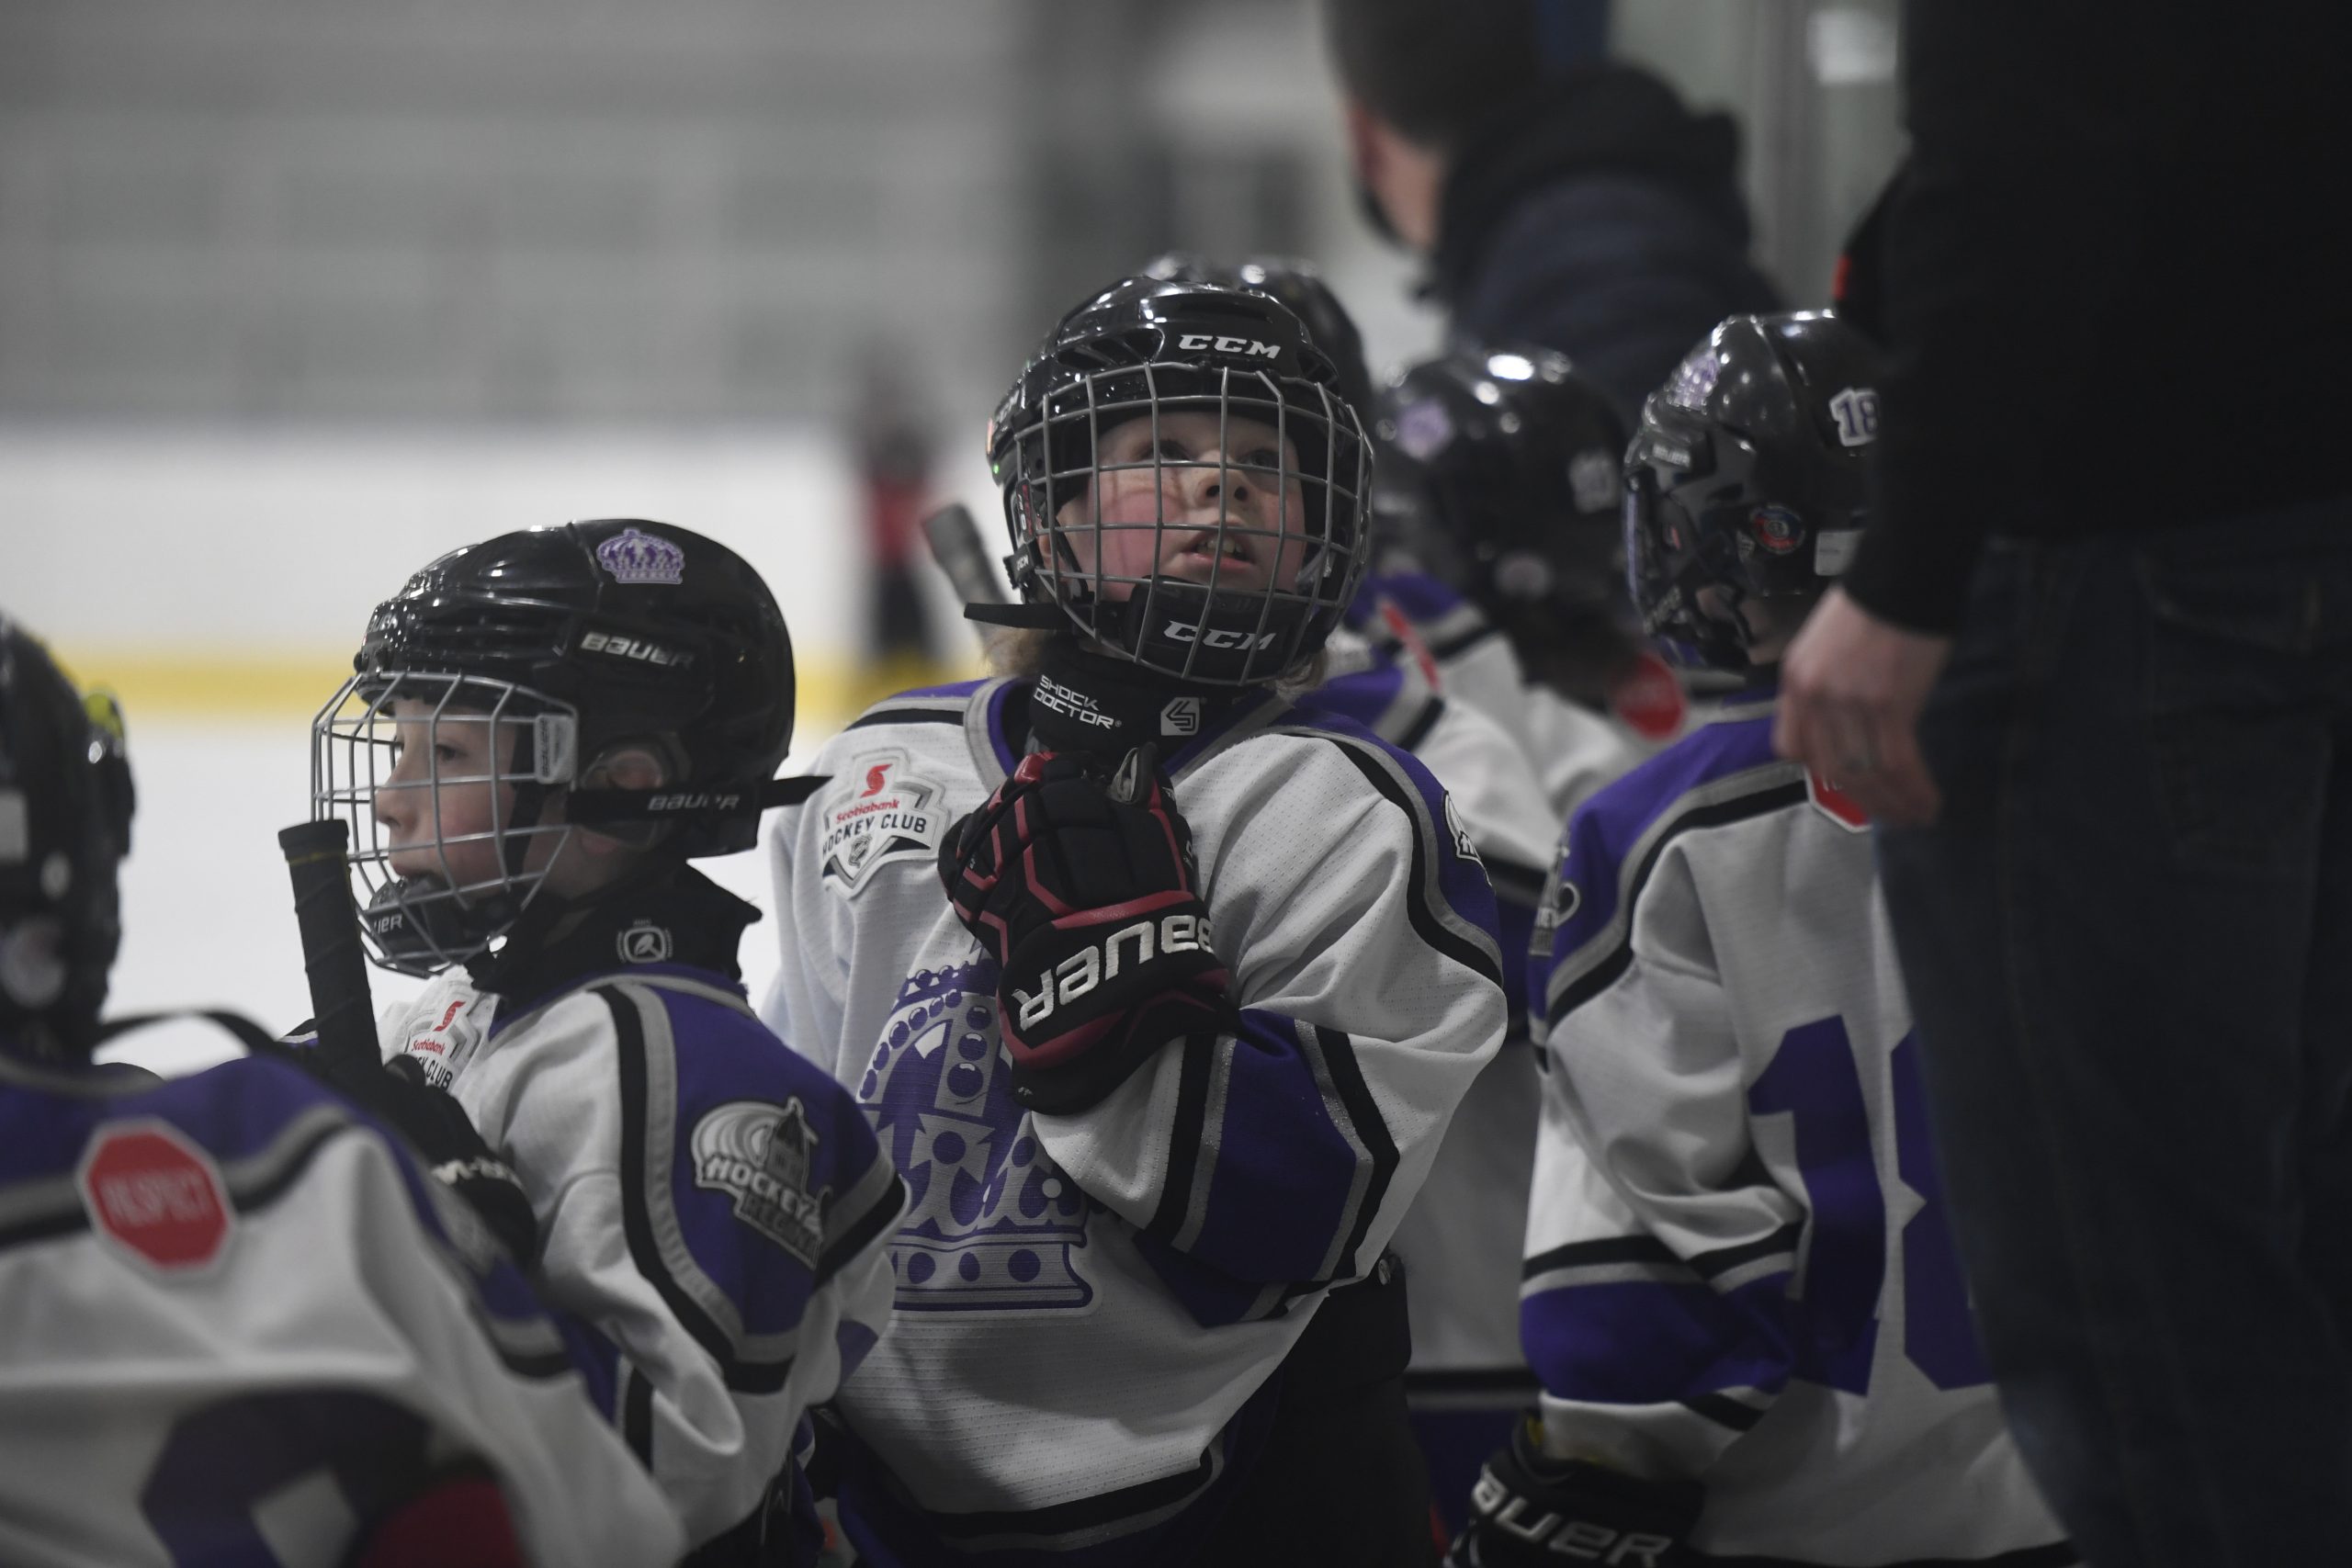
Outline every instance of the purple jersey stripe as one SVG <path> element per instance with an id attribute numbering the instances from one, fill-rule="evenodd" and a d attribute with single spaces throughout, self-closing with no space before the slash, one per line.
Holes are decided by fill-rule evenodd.
<path id="1" fill-rule="evenodd" d="M 751 1334 L 782 1333 L 797 1325 L 815 1288 L 814 1271 L 830 1201 L 850 1193 L 882 1156 L 867 1121 L 845 1089 L 787 1047 L 754 1018 L 706 998 L 662 988 L 674 1049 L 676 1101 L 670 1173 L 671 1200 L 688 1255 L 736 1306 Z"/>
<path id="2" fill-rule="evenodd" d="M 1301 727 L 1360 740 L 1390 759 L 1416 804 L 1416 831 L 1421 841 L 1415 858 L 1430 849 L 1435 852 L 1438 890 L 1454 914 L 1499 943 L 1498 924 L 1494 894 L 1482 864 L 1464 855 L 1449 821 L 1447 798 L 1443 787 L 1417 758 L 1385 742 L 1363 727 L 1343 719 L 1303 713 Z M 1386 784 L 1375 777 L 1384 793 L 1390 793 Z M 1363 765 L 1369 777 L 1374 770 L 1368 761 Z"/>
<path id="3" fill-rule="evenodd" d="M 10 1114 L 7 1138 L 0 1141 L 0 1186 L 74 1171 L 91 1130 L 101 1122 L 137 1117 L 155 1118 L 169 1123 L 220 1163 L 237 1161 L 271 1146 L 295 1117 L 321 1103 L 344 1103 L 308 1075 L 286 1064 L 261 1058 L 246 1058 L 130 1093 L 119 1092 L 123 1077 L 104 1068 L 57 1069 L 52 1075 L 62 1085 L 82 1077 L 92 1087 L 85 1096 L 65 1087 L 54 1093 L 11 1085 L 3 1092 L 25 1106 L 44 1101 L 54 1109 L 42 1114 Z"/>
<path id="4" fill-rule="evenodd" d="M 0 1092 L 0 1190 L 15 1181 L 73 1176 L 92 1134 L 104 1123 L 142 1120 L 163 1121 L 206 1152 L 222 1170 L 230 1201 L 240 1213 L 257 1212 L 300 1184 L 321 1147 L 338 1137 L 372 1136 L 393 1166 L 420 1230 L 456 1260 L 463 1256 L 447 1233 L 429 1179 L 414 1163 L 404 1142 L 370 1115 L 345 1102 L 290 1063 L 250 1056 L 132 1094 L 45 1093 L 13 1086 Z M 500 1254 L 484 1269 L 466 1266 L 479 1303 L 490 1318 L 507 1324 L 535 1323 L 548 1316 L 517 1267 Z M 512 1368 L 529 1376 L 560 1370 L 501 1350 Z M 52 1230 L 85 1224 L 78 1201 Z"/>
<path id="5" fill-rule="evenodd" d="M 592 1325 L 567 1314 L 553 1314 L 554 1322 L 572 1362 L 581 1373 L 594 1405 L 608 1423 L 617 1421 L 617 1391 L 620 1359 L 616 1346 Z"/>
<path id="6" fill-rule="evenodd" d="M 1340 1123 L 1295 1019 L 1245 1009 L 1232 1040 L 1222 1120 L 1205 1133 L 1214 1148 L 1209 1186 L 1196 1236 L 1183 1249 L 1192 1256 L 1241 1280 L 1263 1282 L 1312 1280 L 1326 1277 L 1335 1244 L 1347 1235 L 1356 1215 L 1353 1196 L 1370 1156 Z"/>
<path id="7" fill-rule="evenodd" d="M 1606 933 L 1620 914 L 1622 867 L 1646 833 L 1678 808 L 1689 794 L 1716 780 L 1774 762 L 1769 716 L 1705 725 L 1602 788 L 1578 807 L 1568 823 L 1556 869 L 1560 880 L 1575 891 L 1575 901 L 1555 928 L 1548 962 L 1539 962 L 1529 978 L 1536 1010 L 1543 1010 L 1543 990 L 1552 966 Z"/>
<path id="8" fill-rule="evenodd" d="M 1141 1230 L 1133 1235 L 1136 1249 L 1176 1300 L 1200 1326 L 1214 1328 L 1242 1322 L 1265 1314 L 1257 1309 L 1267 1294 L 1266 1284 L 1236 1277 L 1177 1250 L 1159 1235 Z"/>
<path id="9" fill-rule="evenodd" d="M 1729 1388 L 1750 1387 L 1776 1391 L 1787 1382 L 1792 1362 L 1786 1319 L 1788 1274 L 1775 1273 L 1724 1294 L 1702 1284 L 1638 1280 L 1569 1286 L 1529 1295 L 1521 1303 L 1521 1341 L 1529 1360 L 1548 1392 L 1561 1399 L 1612 1404 L 1664 1404 Z"/>
<path id="10" fill-rule="evenodd" d="M 967 698 L 988 682 L 989 676 L 952 682 L 909 689 L 895 694 L 888 699 L 891 701 L 912 698 Z"/>
<path id="11" fill-rule="evenodd" d="M 1405 686 L 1404 671 L 1392 660 L 1384 660 L 1368 669 L 1328 681 L 1301 701 L 1301 709 L 1324 709 L 1375 732 Z"/>
<path id="12" fill-rule="evenodd" d="M 1434 578 L 1421 573 L 1390 573 L 1374 575 L 1366 581 L 1364 595 L 1376 595 L 1396 604 L 1410 620 L 1419 623 L 1433 621 L 1460 608 L 1466 601 L 1457 591 Z"/>

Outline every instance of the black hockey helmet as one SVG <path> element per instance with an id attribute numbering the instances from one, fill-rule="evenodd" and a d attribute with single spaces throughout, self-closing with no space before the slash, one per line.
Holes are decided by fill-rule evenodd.
<path id="1" fill-rule="evenodd" d="M 98 1040 L 97 1021 L 120 936 L 117 871 L 129 848 L 134 801 L 119 711 L 105 694 L 80 696 L 40 644 L 20 626 L 0 614 L 0 1038 L 31 1055 L 69 1059 L 85 1055 Z"/>
<path id="2" fill-rule="evenodd" d="M 1566 358 L 1539 346 L 1512 344 L 1489 347 L 1464 344 L 1410 365 L 1391 378 L 1382 393 L 1373 428 L 1380 451 L 1383 544 L 1465 595 L 1524 652 L 1555 646 L 1579 627 L 1613 620 L 1629 638 L 1620 500 L 1625 430 L 1607 392 L 1574 371 Z"/>
<path id="3" fill-rule="evenodd" d="M 1364 570 L 1366 446 L 1356 412 L 1337 389 L 1335 367 L 1295 315 L 1269 294 L 1252 289 L 1135 277 L 1117 283 L 1066 315 L 1037 349 L 999 406 L 986 439 L 991 469 L 1002 490 L 1010 541 L 1009 577 L 1028 605 L 1055 607 L 1080 634 L 1110 653 L 1180 679 L 1215 685 L 1261 684 L 1303 670 L 1338 622 Z M 1138 420 L 1157 423 L 1173 412 L 1209 414 L 1219 431 L 1215 459 L 1152 439 L 1132 461 L 1097 464 L 1103 440 Z M 1091 515 L 1114 473 L 1148 472 L 1157 491 L 1151 518 L 1104 519 Z M 1165 570 L 1170 534 L 1193 535 L 1215 569 L 1201 581 Z M 1171 484 L 1216 500 L 1213 522 L 1186 521 L 1167 515 Z M 1226 453 L 1227 424 L 1249 420 L 1278 438 L 1255 451 Z M 1155 564 L 1113 571 L 1104 562 L 1113 543 Z"/>
<path id="4" fill-rule="evenodd" d="M 727 853 L 753 845 L 761 809 L 792 796 L 772 779 L 789 748 L 794 715 L 794 663 L 784 617 L 763 580 L 732 550 L 680 526 L 614 518 L 514 532 L 449 553 L 423 569 L 373 614 L 351 678 L 314 721 L 313 814 L 352 819 L 356 891 L 379 963 L 427 974 L 481 952 L 527 905 L 562 834 L 589 826 L 681 858 Z M 414 863 L 418 846 L 387 844 L 375 807 L 381 789 L 431 788 L 435 871 L 402 874 L 390 866 L 395 852 Z M 431 739 L 425 723 L 488 726 L 490 772 L 445 775 L 437 760 L 391 779 L 403 748 Z M 624 746 L 659 756 L 665 780 L 657 790 L 576 787 L 593 768 Z M 492 817 L 484 831 L 442 837 L 442 792 L 463 785 L 488 790 Z M 453 862 L 451 849 L 469 840 L 489 843 L 496 860 L 469 874 Z M 534 858 L 532 841 L 556 840 Z"/>
<path id="5" fill-rule="evenodd" d="M 1683 359 L 1666 385 L 1648 398 L 1625 459 L 1624 532 L 1630 589 L 1646 631 L 1687 661 L 1743 670 L 1751 636 L 1739 607 L 1748 600 L 1809 601 L 1845 570 L 1864 526 L 1867 450 L 1878 429 L 1877 368 L 1871 345 L 1855 328 L 1828 313 L 1804 312 L 1730 318 Z"/>
<path id="6" fill-rule="evenodd" d="M 1312 341 L 1332 361 L 1338 390 L 1363 419 L 1370 419 L 1375 394 L 1360 330 L 1350 312 L 1311 263 L 1300 258 L 1256 255 L 1234 266 L 1215 265 L 1193 252 L 1168 252 L 1146 265 L 1144 276 L 1165 280 L 1257 289 L 1274 298 L 1303 321 Z"/>

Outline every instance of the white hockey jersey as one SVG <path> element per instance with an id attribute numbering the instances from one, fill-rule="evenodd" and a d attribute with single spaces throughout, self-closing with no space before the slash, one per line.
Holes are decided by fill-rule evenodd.
<path id="1" fill-rule="evenodd" d="M 671 882 L 592 905 L 582 925 L 521 965 L 509 954 L 474 964 L 492 989 L 452 969 L 381 1021 L 384 1054 L 411 1053 L 460 1103 L 487 1143 L 513 1166 L 531 1200 L 543 1243 L 537 1280 L 548 1301 L 592 1325 L 605 1385 L 599 1402 L 666 1492 L 696 1542 L 743 1521 L 790 1459 L 796 1425 L 808 1406 L 831 1397 L 887 1325 L 892 1288 L 885 1240 L 904 1209 L 905 1192 L 855 1101 L 760 1024 L 734 980 L 739 935 L 752 911 L 695 874 L 679 867 Z"/>
<path id="2" fill-rule="evenodd" d="M 1539 1082 L 1521 1010 L 1528 951 L 1558 824 L 1523 750 L 1485 714 L 1439 694 L 1419 661 L 1342 628 L 1329 638 L 1330 673 L 1300 705 L 1345 716 L 1420 761 L 1445 788 L 1486 867 L 1496 898 L 1505 977 L 1515 1019 L 1510 1035 L 1458 1107 L 1421 1190 L 1391 1243 L 1406 1265 L 1415 1374 L 1522 1368 L 1517 1321 L 1518 1258 L 1533 1158 Z M 1524 1404 L 1525 1389 L 1505 1386 L 1505 1403 Z"/>
<path id="3" fill-rule="evenodd" d="M 1533 998 L 1547 1028 L 1548 1078 L 1522 1279 L 1522 1338 L 1544 1384 L 1546 1446 L 1644 1474 L 1701 1478 L 1707 1501 L 1691 1543 L 1708 1552 L 1805 1564 L 1996 1562 L 2013 1568 L 2075 1562 L 2009 1438 L 1980 1353 L 1935 1174 L 1910 1018 L 1863 819 L 1849 800 L 1771 753 L 1770 692 L 1735 706 L 1591 799 L 1570 823 L 1544 912 Z"/>
<path id="4" fill-rule="evenodd" d="M 983 803 L 1016 762 L 1005 709 L 1027 702 L 1029 682 L 1002 679 L 908 694 L 876 705 L 825 747 L 814 766 L 833 787 L 777 818 L 769 841 L 789 940 L 764 1016 L 855 1089 L 915 1195 L 892 1247 L 899 1290 L 895 1325 L 838 1403 L 873 1466 L 844 1472 L 842 1518 L 862 1552 L 881 1562 L 967 1562 L 983 1550 L 1065 1562 L 1145 1562 L 1180 1552 L 1234 1481 L 1227 1462 L 1241 1435 L 1271 1408 L 1269 1382 L 1329 1286 L 1369 1271 L 1424 1177 L 1451 1112 L 1506 1031 L 1491 896 L 1458 817 L 1425 770 L 1351 724 L 1247 693 L 1164 758 L 1241 1014 L 1238 1032 L 1172 1044 L 1092 1110 L 1065 1116 L 1025 1113 L 1012 1098 L 997 1014 L 997 967 L 950 910 L 937 875 L 938 849 L 951 824 Z"/>
<path id="5" fill-rule="evenodd" d="M 1376 643 L 1386 642 L 1403 662 L 1426 662 L 1428 677 L 1442 694 L 1484 715 L 1520 745 L 1545 791 L 1555 828 L 1590 794 L 1640 761 L 1681 721 L 1672 718 L 1664 733 L 1644 737 L 1619 721 L 1586 708 L 1530 680 L 1509 639 L 1473 604 L 1436 580 L 1418 574 L 1383 574 L 1366 584 L 1373 615 L 1366 626 Z"/>
<path id="6" fill-rule="evenodd" d="M 549 1568 L 641 1568 L 675 1560 L 684 1538 L 662 1494 L 596 1411 L 561 1333 L 464 1206 L 420 1172 L 397 1140 L 292 1066 L 266 1059 L 238 1060 L 168 1084 L 117 1069 L 44 1069 L 0 1053 L 0 1560 L 17 1568 L 141 1568 L 234 1562 L 262 1568 L 329 1568 L 349 1562 L 368 1527 L 458 1463 L 480 1463 L 496 1479 L 529 1558 Z"/>

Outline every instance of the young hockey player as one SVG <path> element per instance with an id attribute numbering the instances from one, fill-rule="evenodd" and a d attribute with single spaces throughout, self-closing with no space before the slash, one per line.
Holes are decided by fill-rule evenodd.
<path id="1" fill-rule="evenodd" d="M 1773 756 L 1770 739 L 1773 665 L 1814 597 L 1842 570 L 1862 517 L 1864 465 L 1877 414 L 1868 343 L 1833 316 L 1795 314 L 1726 321 L 1649 400 L 1627 457 L 1625 532 L 1634 592 L 1647 628 L 1691 658 L 1750 673 L 1753 684 L 1699 729 L 1591 798 L 1571 821 L 1544 912 L 1554 928 L 1532 1002 L 1548 1026 L 1546 1090 L 1522 1285 L 1523 1343 L 1545 1389 L 1540 1410 L 1488 1463 L 1453 1561 L 1497 1568 L 1574 1559 L 1661 1563 L 1712 1559 L 1845 1565 L 1986 1562 L 2023 1568 L 2075 1562 L 2013 1449 L 1978 1348 L 1939 1197 L 1907 1010 L 1863 820 L 1834 785 Z"/>
<path id="2" fill-rule="evenodd" d="M 0 1560 L 20 1568 L 142 1568 L 251 1562 L 289 1568 L 606 1564 L 625 1568 L 672 1562 L 684 1541 L 666 1502 L 590 1401 L 612 1391 L 582 1377 L 514 1267 L 385 1128 L 278 1059 L 254 1027 L 241 1030 L 263 1053 L 172 1082 L 90 1061 L 118 937 L 116 866 L 128 849 L 133 801 L 119 717 L 102 698 L 85 705 L 37 642 L 0 615 Z"/>
<path id="3" fill-rule="evenodd" d="M 1634 661 L 1620 655 L 1631 635 L 1610 629 L 1611 601 L 1623 601 L 1615 501 L 1623 431 L 1601 396 L 1544 350 L 1455 351 L 1408 367 L 1384 389 L 1378 420 L 1381 568 L 1359 598 L 1373 606 L 1362 621 L 1400 686 L 1424 675 L 1448 706 L 1514 752 L 1507 768 L 1485 758 L 1457 769 L 1446 755 L 1419 752 L 1441 779 L 1525 777 L 1546 863 L 1566 810 L 1639 759 L 1638 742 L 1600 711 L 1609 676 Z M 1413 1270 L 1416 1346 L 1410 1393 L 1447 1529 L 1460 1530 L 1479 1466 L 1538 1390 L 1519 1347 L 1518 1276 L 1540 1098 L 1536 1057 L 1521 1029 L 1482 1076 L 1451 1128 L 1419 1205 L 1400 1228 L 1396 1247 Z M 1495 886 L 1511 978 L 1521 983 L 1544 874 L 1487 836 L 1478 840 Z M 1491 798 L 1493 787 L 1453 785 L 1473 800 Z"/>
<path id="4" fill-rule="evenodd" d="M 1403 368 L 1383 389 L 1374 428 L 1381 445 L 1385 570 L 1373 584 L 1431 651 L 1446 690 L 1486 712 L 1523 742 L 1552 798 L 1556 825 L 1585 797 L 1682 729 L 1690 706 L 1677 676 L 1641 639 L 1625 599 L 1619 504 L 1624 429 L 1607 395 L 1548 349 L 1516 345 L 1456 347 Z"/>
<path id="5" fill-rule="evenodd" d="M 1537 1392 L 1518 1348 L 1517 1265 L 1532 1165 L 1538 1093 L 1521 1008 L 1528 947 L 1561 812 L 1554 809 L 1521 743 L 1478 708 L 1444 687 L 1434 660 L 1379 592 L 1384 578 L 1370 575 L 1326 644 L 1325 679 L 1297 705 L 1351 719 L 1424 764 L 1446 790 L 1495 892 L 1505 986 L 1513 1009 L 1510 1033 L 1458 1106 L 1420 1192 L 1398 1224 L 1392 1246 L 1406 1269 L 1413 1356 L 1405 1379 L 1408 1407 L 1445 1532 L 1458 1532 L 1479 1463 Z M 1221 271 L 1194 257 L 1166 255 L 1148 265 L 1148 276 L 1261 289 L 1289 307 L 1334 364 L 1336 384 L 1351 400 L 1373 396 L 1358 329 L 1335 293 L 1306 263 L 1263 257 Z M 1390 542 L 1374 536 L 1375 555 Z"/>
<path id="6" fill-rule="evenodd" d="M 892 698 L 858 718 L 819 759 L 836 782 L 771 836 L 779 901 L 794 926 L 767 1016 L 858 1090 L 916 1195 L 894 1242 L 899 1312 L 893 1330 L 839 1402 L 850 1434 L 841 1512 L 858 1551 L 881 1564 L 1426 1562 L 1429 1494 L 1403 1414 L 1404 1304 L 1382 1248 L 1426 1173 L 1449 1115 L 1505 1032 L 1490 892 L 1443 793 L 1419 765 L 1344 720 L 1292 708 L 1276 683 L 1306 682 L 1362 571 L 1363 436 L 1295 315 L 1265 293 L 1136 277 L 1078 307 L 1055 328 L 1000 405 L 989 433 L 1028 632 L 1006 644 L 1019 674 Z"/>
<path id="7" fill-rule="evenodd" d="M 681 527 L 611 519 L 509 534 L 436 559 L 374 613 L 351 679 L 315 722 L 314 813 L 354 821 L 362 923 L 379 964 L 435 978 L 413 1005 L 387 1012 L 380 1045 L 450 1093 L 528 1194 L 543 1293 L 587 1324 L 611 1387 L 610 1416 L 673 1502 L 704 1562 L 758 1561 L 771 1483 L 786 1484 L 796 1424 L 854 1369 L 888 1321 L 890 1282 L 884 1246 L 905 1195 L 854 1101 L 758 1023 L 737 984 L 739 933 L 756 913 L 685 863 L 753 843 L 760 809 L 792 793 L 769 780 L 787 750 L 793 717 L 792 657 L 781 613 L 760 578 L 730 550 Z"/>
<path id="8" fill-rule="evenodd" d="M 1327 642 L 1322 682 L 1298 702 L 1352 719 L 1419 761 L 1439 779 L 1461 816 L 1497 895 L 1506 984 L 1514 1006 L 1523 989 L 1525 951 L 1558 823 L 1566 814 L 1544 804 L 1544 787 L 1513 736 L 1475 703 L 1454 693 L 1411 629 L 1382 618 L 1384 576 L 1369 574 Z M 1227 269 L 1183 253 L 1170 253 L 1147 265 L 1145 276 L 1199 284 L 1251 288 L 1269 294 L 1298 317 L 1311 342 L 1332 362 L 1335 387 L 1353 409 L 1364 411 L 1374 395 L 1359 330 L 1336 294 L 1309 264 L 1296 259 L 1261 256 Z M 1435 1304 L 1435 1292 L 1414 1295 L 1418 1344 L 1424 1314 Z M 1377 558 L 1387 542 L 1374 536 L 1369 556 Z M 1376 467 L 1390 461 L 1385 452 L 1376 455 Z"/>

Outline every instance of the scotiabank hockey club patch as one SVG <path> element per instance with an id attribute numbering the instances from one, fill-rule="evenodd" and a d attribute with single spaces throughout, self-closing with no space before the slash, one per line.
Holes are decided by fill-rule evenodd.
<path id="1" fill-rule="evenodd" d="M 405 1053 L 418 1060 L 429 1085 L 447 1090 L 487 1035 L 497 997 L 466 993 L 452 995 L 436 992 L 426 998 L 427 1011 L 411 1015 Z"/>
<path id="2" fill-rule="evenodd" d="M 830 797 L 823 808 L 821 875 L 846 895 L 857 892 L 878 866 L 898 860 L 920 859 L 927 863 L 934 860 L 944 828 L 941 788 L 910 773 L 905 755 L 893 751 L 868 754 L 847 770 L 846 789 Z"/>
<path id="3" fill-rule="evenodd" d="M 696 1187 L 729 1193 L 736 1217 L 807 1267 L 813 1268 L 823 1243 L 823 1212 L 831 1189 L 811 1192 L 809 1179 L 818 1141 L 798 1097 L 779 1105 L 762 1101 L 730 1101 L 711 1110 L 696 1124 L 689 1141 Z"/>

